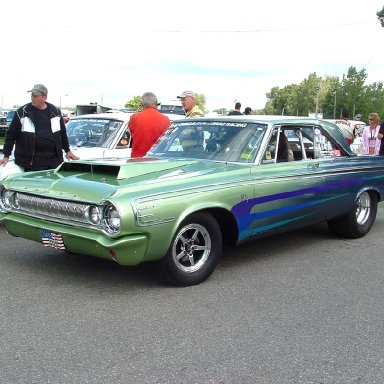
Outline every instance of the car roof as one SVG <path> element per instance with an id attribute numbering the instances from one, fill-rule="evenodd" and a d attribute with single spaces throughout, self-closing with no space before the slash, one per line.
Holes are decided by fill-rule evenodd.
<path id="1" fill-rule="evenodd" d="M 219 120 L 223 121 L 240 120 L 254 121 L 267 123 L 274 124 L 280 124 L 297 122 L 302 124 L 306 122 L 309 124 L 314 124 L 319 123 L 323 121 L 329 121 L 331 120 L 318 119 L 310 117 L 293 116 L 283 115 L 231 115 L 227 116 L 211 116 L 195 118 L 187 118 L 184 120 L 191 121 L 199 121 L 197 120 L 206 121 L 215 121 Z"/>

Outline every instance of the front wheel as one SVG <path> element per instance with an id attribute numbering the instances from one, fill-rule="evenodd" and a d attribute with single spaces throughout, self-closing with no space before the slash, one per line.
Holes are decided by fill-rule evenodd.
<path id="1" fill-rule="evenodd" d="M 340 217 L 328 221 L 328 225 L 331 232 L 337 235 L 349 238 L 360 238 L 369 232 L 375 220 L 377 212 L 378 198 L 375 192 L 363 191 L 358 197 L 353 209 L 347 214 Z"/>
<path id="2" fill-rule="evenodd" d="M 163 272 L 167 281 L 172 284 L 182 286 L 189 286 L 198 284 L 202 282 L 212 273 L 218 262 L 221 256 L 222 250 L 222 234 L 219 225 L 210 213 L 195 213 L 184 220 L 179 227 L 173 239 L 170 247 L 165 257 L 161 261 Z"/>

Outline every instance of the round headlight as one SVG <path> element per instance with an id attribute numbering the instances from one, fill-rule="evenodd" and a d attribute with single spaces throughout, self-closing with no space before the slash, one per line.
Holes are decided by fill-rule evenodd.
<path id="1" fill-rule="evenodd" d="M 5 190 L 3 196 L 3 202 L 6 208 L 18 208 L 18 194 L 15 192 L 7 190 Z"/>
<path id="2" fill-rule="evenodd" d="M 98 224 L 100 221 L 100 211 L 98 207 L 96 206 L 90 206 L 88 210 L 88 217 L 91 223 L 94 224 Z"/>
<path id="3" fill-rule="evenodd" d="M 0 187 L 0 210 L 5 210 L 5 208 L 6 210 L 4 197 L 6 190 L 1 184 Z"/>
<path id="4" fill-rule="evenodd" d="M 114 234 L 118 232 L 120 229 L 121 223 L 121 219 L 120 215 L 118 211 L 114 205 L 110 204 L 105 207 L 104 212 L 104 221 L 107 228 L 107 231 Z"/>

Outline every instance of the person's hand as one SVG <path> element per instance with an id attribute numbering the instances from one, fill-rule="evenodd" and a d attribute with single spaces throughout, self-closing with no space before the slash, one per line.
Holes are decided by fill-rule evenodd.
<path id="1" fill-rule="evenodd" d="M 4 158 L 0 160 L 0 165 L 5 166 L 6 166 L 9 160 L 9 159 L 8 157 L 4 157 Z"/>
<path id="2" fill-rule="evenodd" d="M 79 160 L 80 158 L 74 154 L 70 151 L 69 150 L 66 154 L 66 158 L 69 160 Z"/>

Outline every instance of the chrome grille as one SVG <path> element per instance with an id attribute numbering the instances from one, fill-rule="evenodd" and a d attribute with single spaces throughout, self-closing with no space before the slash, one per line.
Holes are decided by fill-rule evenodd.
<path id="1" fill-rule="evenodd" d="M 18 207 L 13 211 L 21 211 L 27 214 L 30 214 L 34 216 L 47 216 L 55 220 L 59 219 L 61 220 L 88 223 L 85 212 L 89 205 L 62 200 L 53 199 L 20 193 L 18 193 Z"/>

